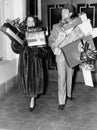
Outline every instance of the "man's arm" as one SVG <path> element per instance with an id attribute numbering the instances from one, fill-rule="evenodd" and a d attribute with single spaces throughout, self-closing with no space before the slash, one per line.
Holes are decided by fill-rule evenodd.
<path id="1" fill-rule="evenodd" d="M 58 33 L 56 28 L 54 24 L 52 31 L 51 30 L 50 35 L 48 41 L 49 39 L 49 45 L 53 51 L 54 47 L 55 49 L 56 43 L 57 42 L 55 42 L 57 38 L 57 33 Z"/>
<path id="2" fill-rule="evenodd" d="M 59 46 L 61 48 L 73 42 L 74 41 L 75 41 L 83 37 L 84 36 L 83 33 L 77 25 L 71 32 L 67 35 L 66 36 Z"/>
<path id="3" fill-rule="evenodd" d="M 62 41 L 64 36 L 63 37 L 64 34 L 60 32 L 59 27 L 58 29 L 58 25 L 54 25 L 50 35 L 49 38 L 49 45 L 51 48 L 54 54 L 57 55 L 58 53 L 58 56 L 61 52 L 61 50 L 58 46 L 61 42 Z"/>

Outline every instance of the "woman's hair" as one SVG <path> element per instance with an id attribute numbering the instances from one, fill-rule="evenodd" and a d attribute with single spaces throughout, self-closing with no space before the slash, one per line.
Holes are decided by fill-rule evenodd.
<path id="1" fill-rule="evenodd" d="M 28 17 L 25 18 L 25 23 L 27 23 L 27 19 L 30 17 L 32 17 L 34 19 L 35 25 L 36 26 L 40 26 L 38 27 L 42 26 L 42 22 L 37 18 L 39 17 L 34 16 L 30 14 L 26 16 Z"/>
<path id="2" fill-rule="evenodd" d="M 27 19 L 30 17 L 32 17 L 34 20 L 35 22 L 35 18 L 33 17 L 34 16 L 30 14 L 26 16 L 25 21 L 27 24 Z"/>

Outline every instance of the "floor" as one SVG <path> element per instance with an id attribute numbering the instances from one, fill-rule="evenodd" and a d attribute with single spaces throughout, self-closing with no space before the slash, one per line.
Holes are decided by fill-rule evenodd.
<path id="1" fill-rule="evenodd" d="M 94 88 L 87 86 L 81 83 L 76 83 L 74 87 L 73 94 L 74 100 L 70 101 L 71 100 L 67 100 L 67 103 L 64 111 L 58 111 L 57 89 L 57 82 L 49 82 L 47 92 L 46 94 L 42 95 L 36 99 L 36 106 L 33 112 L 29 112 L 28 110 L 29 102 L 29 98 L 28 98 L 16 87 L 7 94 L 0 99 L 0 130 L 97 130 L 97 89 L 96 84 Z"/>

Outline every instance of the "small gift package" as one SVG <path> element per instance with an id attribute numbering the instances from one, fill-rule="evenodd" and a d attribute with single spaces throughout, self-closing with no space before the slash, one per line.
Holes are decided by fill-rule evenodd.
<path id="1" fill-rule="evenodd" d="M 92 31 L 93 28 L 92 27 L 91 23 L 89 19 L 87 19 L 87 20 L 77 26 L 81 29 L 82 33 L 83 31 L 84 36 L 90 35 Z"/>

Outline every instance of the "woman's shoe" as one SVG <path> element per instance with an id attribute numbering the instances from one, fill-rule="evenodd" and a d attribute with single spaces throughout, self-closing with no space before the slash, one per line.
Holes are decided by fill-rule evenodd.
<path id="1" fill-rule="evenodd" d="M 32 112 L 34 110 L 35 106 L 32 108 L 33 107 L 29 107 L 29 112 Z"/>
<path id="2" fill-rule="evenodd" d="M 35 106 L 34 101 L 34 97 L 31 97 L 30 105 L 29 110 L 31 112 L 34 110 Z"/>

